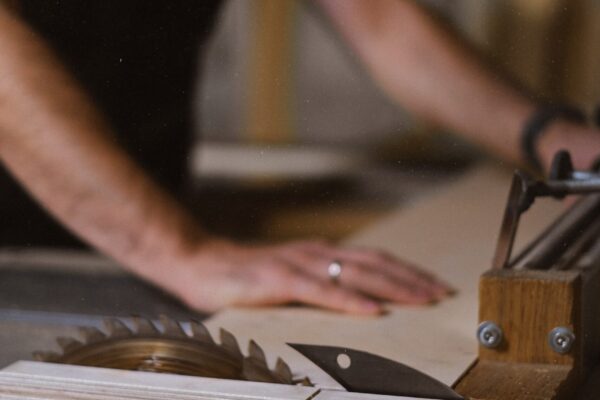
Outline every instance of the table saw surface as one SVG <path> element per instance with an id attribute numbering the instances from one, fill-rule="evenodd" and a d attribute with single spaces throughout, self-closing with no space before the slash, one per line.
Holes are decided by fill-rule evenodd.
<path id="1" fill-rule="evenodd" d="M 510 172 L 490 166 L 480 166 L 440 188 L 434 193 L 393 213 L 381 221 L 346 241 L 347 245 L 370 246 L 382 249 L 420 265 L 434 272 L 458 291 L 455 296 L 436 305 L 423 307 L 391 307 L 388 314 L 379 318 L 360 318 L 300 307 L 252 309 L 227 309 L 211 317 L 206 324 L 215 334 L 219 327 L 224 327 L 236 335 L 242 344 L 253 338 L 265 349 L 269 361 L 273 363 L 278 355 L 284 358 L 296 373 L 306 375 L 323 387 L 340 387 L 333 380 L 284 343 L 289 342 L 345 346 L 378 354 L 399 361 L 424 372 L 448 384 L 453 384 L 476 358 L 477 296 L 478 279 L 481 273 L 489 268 L 509 188 Z M 42 349 L 52 350 L 54 336 L 75 335 L 74 326 L 62 326 L 33 327 L 22 321 L 0 321 L 0 347 L 3 352 L 0 362 L 4 365 L 18 359 L 30 359 L 30 351 Z M 525 216 L 518 241 L 523 242 L 530 239 L 560 213 L 563 208 L 559 202 L 543 201 Z"/>

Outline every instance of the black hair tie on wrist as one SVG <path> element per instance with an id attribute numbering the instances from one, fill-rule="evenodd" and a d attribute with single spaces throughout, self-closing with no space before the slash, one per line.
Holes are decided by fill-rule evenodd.
<path id="1" fill-rule="evenodd" d="M 555 105 L 553 106 L 544 106 L 538 109 L 527 121 L 524 126 L 521 137 L 521 146 L 524 159 L 531 165 L 540 171 L 544 170 L 543 169 L 537 150 L 537 143 L 540 136 L 548 125 L 556 119 L 561 118 L 573 122 L 584 124 L 587 120 L 586 115 L 579 109 L 575 107 L 566 105 Z"/>

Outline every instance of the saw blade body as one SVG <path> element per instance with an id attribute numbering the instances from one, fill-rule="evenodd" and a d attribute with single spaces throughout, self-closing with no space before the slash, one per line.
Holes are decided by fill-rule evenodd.
<path id="1" fill-rule="evenodd" d="M 36 359 L 42 361 L 94 367 L 168 373 L 226 379 L 244 380 L 285 384 L 293 384 L 307 381 L 294 378 L 288 365 L 278 357 L 274 369 L 269 368 L 264 352 L 254 341 L 250 341 L 247 355 L 243 354 L 237 341 L 231 333 L 223 329 L 220 330 L 220 344 L 214 340 L 205 326 L 197 321 L 190 321 L 192 334 L 188 335 L 179 323 L 167 317 L 161 317 L 162 331 L 150 320 L 139 318 L 133 318 L 134 330 L 130 329 L 120 319 L 106 319 L 106 333 L 96 328 L 80 328 L 82 340 L 71 338 L 57 338 L 58 343 L 63 350 L 62 354 L 57 353 L 39 352 L 33 353 Z"/>

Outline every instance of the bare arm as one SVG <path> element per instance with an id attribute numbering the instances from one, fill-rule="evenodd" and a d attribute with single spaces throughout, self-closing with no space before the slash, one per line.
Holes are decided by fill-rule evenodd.
<path id="1" fill-rule="evenodd" d="M 211 237 L 172 199 L 147 177 L 114 142 L 111 130 L 76 83 L 65 71 L 39 37 L 11 12 L 0 5 L 0 160 L 44 207 L 75 233 L 137 274 L 173 293 L 193 307 L 211 311 L 230 304 L 261 305 L 297 301 L 349 312 L 378 313 L 381 305 L 366 298 L 361 292 L 387 300 L 410 303 L 428 301 L 442 296 L 447 290 L 432 278 L 397 260 L 372 252 L 338 248 L 327 244 L 304 242 L 276 246 L 248 247 Z M 325 270 L 331 259 L 341 259 L 347 267 L 345 286 L 339 287 L 328 282 Z"/>
<path id="2" fill-rule="evenodd" d="M 363 61 L 375 80 L 390 97 L 411 111 L 445 127 L 484 147 L 489 151 L 510 162 L 522 163 L 520 148 L 520 134 L 526 120 L 532 115 L 537 105 L 509 85 L 504 80 L 482 65 L 476 57 L 412 0 L 318 0 L 344 36 Z M 540 142 L 540 152 L 546 167 L 556 150 L 564 147 L 572 150 L 580 167 L 587 167 L 600 148 L 599 134 L 588 128 L 583 128 L 565 121 L 557 121 Z"/>
<path id="3" fill-rule="evenodd" d="M 0 8 L 0 118 L 0 156 L 2 161 L 36 198 L 42 199 L 44 206 L 71 229 L 96 246 L 132 268 L 147 266 L 149 260 L 170 257 L 189 250 L 192 243 L 202 233 L 190 223 L 192 219 L 138 169 L 113 142 L 110 129 L 91 103 L 36 35 L 17 19 L 12 13 Z"/>

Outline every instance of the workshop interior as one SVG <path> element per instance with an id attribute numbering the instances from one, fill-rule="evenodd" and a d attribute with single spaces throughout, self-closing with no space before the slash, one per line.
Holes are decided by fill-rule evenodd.
<path id="1" fill-rule="evenodd" d="M 403 109 L 380 88 L 316 2 L 305 0 L 227 0 L 222 3 L 194 74 L 192 108 L 194 136 L 183 163 L 187 171 L 182 200 L 193 217 L 214 234 L 251 245 L 318 239 L 345 246 L 380 249 L 422 267 L 453 287 L 453 295 L 428 305 L 390 305 L 380 317 L 357 316 L 300 304 L 253 307 L 227 307 L 211 312 L 194 309 L 168 292 L 131 273 L 118 262 L 78 238 L 53 246 L 36 239 L 0 243 L 0 399 L 176 399 L 335 400 L 436 399 L 529 400 L 600 399 L 600 161 L 583 169 L 569 150 L 557 150 L 547 170 L 504 160 L 437 123 Z M 557 117 L 600 127 L 600 3 L 592 0 L 424 0 L 415 2 L 480 57 L 481 63 L 539 102 L 554 104 L 526 130 L 540 129 Z M 345 263 L 335 260 L 323 267 L 335 288 L 344 284 Z M 2 121 L 2 63 L 0 59 L 0 129 Z M 35 223 L 21 215 L 23 227 Z M 0 198 L 6 182 L 0 175 Z M 11 165 L 0 157 L 0 169 Z"/>

